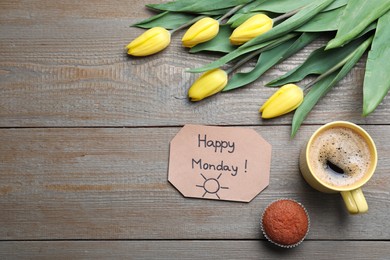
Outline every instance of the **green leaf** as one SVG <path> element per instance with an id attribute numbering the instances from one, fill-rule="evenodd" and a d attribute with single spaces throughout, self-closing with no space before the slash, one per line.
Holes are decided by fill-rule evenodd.
<path id="1" fill-rule="evenodd" d="M 263 3 L 263 2 L 270 1 L 268 0 L 255 0 L 249 3 L 244 6 L 240 10 L 239 9 L 237 13 L 245 13 L 252 12 L 254 8 Z"/>
<path id="2" fill-rule="evenodd" d="M 317 32 L 332 31 L 336 31 L 338 27 L 338 19 L 341 15 L 344 10 L 344 7 L 339 7 L 341 8 L 334 9 L 330 11 L 324 12 L 322 12 L 318 14 L 302 26 L 296 29 L 295 31 L 304 32 Z"/>
<path id="3" fill-rule="evenodd" d="M 188 72 L 194 73 L 198 73 L 207 71 L 213 69 L 218 68 L 235 59 L 241 56 L 256 50 L 263 48 L 273 48 L 282 43 L 290 39 L 295 37 L 297 34 L 287 34 L 277 39 L 267 42 L 245 48 L 238 48 L 215 61 L 205 65 L 205 66 L 188 70 Z"/>
<path id="4" fill-rule="evenodd" d="M 304 33 L 297 39 L 291 39 L 270 50 L 264 52 L 260 55 L 257 63 L 254 69 L 249 72 L 241 73 L 235 73 L 228 82 L 227 86 L 222 91 L 227 91 L 242 87 L 256 80 L 265 72 L 273 66 L 278 63 L 284 60 L 311 42 L 320 35 L 316 33 Z"/>
<path id="5" fill-rule="evenodd" d="M 255 66 L 252 70 L 248 72 L 244 72 L 236 73 L 229 79 L 228 83 L 222 91 L 227 91 L 242 87 L 254 81 L 262 75 L 266 71 L 280 60 L 282 58 L 277 54 L 281 54 L 284 51 L 288 49 L 295 41 L 295 39 L 290 39 L 289 41 L 285 42 L 278 46 L 268 51 L 261 53 Z"/>
<path id="6" fill-rule="evenodd" d="M 239 47 L 240 48 L 244 48 L 262 43 L 268 41 L 272 40 L 281 36 L 296 29 L 301 26 L 308 21 L 335 0 L 323 0 L 321 1 L 317 1 L 313 2 L 304 8 L 294 15 L 283 22 L 277 25 L 267 32 L 251 40 Z"/>
<path id="7" fill-rule="evenodd" d="M 167 29 L 174 29 L 192 20 L 197 16 L 195 15 L 183 13 L 177 13 L 165 11 L 165 12 L 155 15 L 149 18 L 137 23 L 136 23 L 131 26 L 148 29 L 151 28 L 158 26 L 163 27 Z"/>
<path id="8" fill-rule="evenodd" d="M 366 65 L 365 76 L 363 86 L 363 116 L 366 116 L 375 110 L 377 106 L 381 103 L 383 99 L 387 94 L 390 88 L 390 64 L 389 60 L 390 56 L 390 31 L 388 27 L 390 23 L 390 10 L 378 20 L 377 28 L 371 49 L 369 52 Z"/>
<path id="9" fill-rule="evenodd" d="M 304 120 L 312 109 L 323 96 L 330 90 L 332 86 L 330 84 L 335 76 L 339 73 L 336 71 L 315 84 L 310 91 L 306 94 L 302 103 L 295 111 L 292 121 L 291 139 L 295 136 L 299 128 Z"/>
<path id="10" fill-rule="evenodd" d="M 251 13 L 239 14 L 238 14 L 232 17 L 232 19 L 228 21 L 228 23 L 230 22 L 232 28 L 236 28 L 248 19 L 253 16 L 260 13 L 261 12 L 249 12 Z"/>
<path id="11" fill-rule="evenodd" d="M 211 40 L 207 42 L 202 43 L 195 46 L 190 49 L 190 53 L 195 53 L 203 51 L 211 51 L 216 52 L 229 53 L 235 50 L 236 49 L 230 42 L 229 37 L 232 32 L 232 30 L 229 25 L 221 25 L 217 36 Z"/>
<path id="12" fill-rule="evenodd" d="M 346 5 L 347 4 L 349 0 L 335 0 L 335 1 L 325 8 L 323 11 L 324 12 L 330 11 Z"/>
<path id="13" fill-rule="evenodd" d="M 165 3 L 159 4 L 149 4 L 145 6 L 153 9 L 165 11 L 180 12 L 189 12 L 194 13 L 207 12 L 215 10 L 222 9 L 248 3 L 253 0 L 213 0 L 211 3 L 210 0 L 196 0 L 198 1 L 190 0 L 176 0 L 178 1 L 173 1 Z"/>
<path id="14" fill-rule="evenodd" d="M 232 9 L 233 8 L 222 8 L 224 9 L 219 9 L 206 11 L 196 12 L 194 13 L 210 16 L 220 16 L 226 13 Z"/>
<path id="15" fill-rule="evenodd" d="M 330 69 L 340 62 L 353 52 L 363 42 L 364 38 L 360 38 L 355 41 L 341 48 L 334 49 L 326 51 L 324 46 L 312 52 L 306 60 L 300 65 L 295 68 L 284 75 L 268 83 L 267 82 L 267 86 L 280 86 L 288 83 L 297 82 L 303 79 L 307 76 L 311 74 L 322 74 Z"/>
<path id="16" fill-rule="evenodd" d="M 353 0 L 349 0 L 349 1 L 344 11 L 342 16 L 340 16 L 339 27 L 335 38 L 328 42 L 326 48 L 330 49 L 339 47 L 347 43 L 353 39 L 368 26 L 384 14 L 390 9 L 390 0 L 375 0 L 369 1 Z"/>
<path id="17" fill-rule="evenodd" d="M 362 43 L 346 58 L 346 62 L 341 69 L 337 71 L 337 70 L 321 80 L 311 87 L 310 91 L 306 95 L 303 102 L 296 110 L 293 117 L 292 124 L 291 139 L 295 136 L 299 128 L 304 120 L 312 109 L 322 97 L 326 95 L 332 88 L 335 85 L 351 70 L 371 44 L 372 40 L 372 36 Z"/>
<path id="18" fill-rule="evenodd" d="M 377 25 L 377 24 L 378 23 L 374 22 L 372 23 L 367 27 L 356 37 L 354 38 L 356 39 L 370 32 L 371 31 L 376 29 Z"/>
<path id="19" fill-rule="evenodd" d="M 188 72 L 194 73 L 198 73 L 203 72 L 220 67 L 242 55 L 244 55 L 251 52 L 264 47 L 277 41 L 275 40 L 270 43 L 268 42 L 258 45 L 253 46 L 249 48 L 243 49 L 237 49 L 229 53 L 215 61 L 205 65 L 205 66 L 188 70 Z"/>
<path id="20" fill-rule="evenodd" d="M 312 0 L 299 0 L 301 1 L 293 0 L 278 0 L 276 1 L 266 1 L 262 3 L 255 7 L 252 11 L 266 11 L 276 13 L 285 13 L 290 11 L 295 10 L 304 6 L 312 3 L 314 1 Z"/>
<path id="21" fill-rule="evenodd" d="M 286 13 L 297 9 L 310 4 L 314 1 L 310 0 L 278 0 L 276 1 L 264 1 L 251 10 L 252 11 L 272 12 L 275 13 Z M 324 9 L 324 11 L 327 11 L 332 10 L 338 8 L 347 4 L 348 0 L 335 0 L 334 2 Z"/>
<path id="22" fill-rule="evenodd" d="M 232 27 L 235 28 L 245 20 L 257 13 L 262 13 L 260 12 L 253 12 L 252 9 L 253 9 L 262 2 L 266 1 L 268 0 L 257 0 L 247 4 L 240 9 L 232 16 L 229 19 L 226 23 L 227 24 L 231 24 Z M 238 22 L 236 22 L 237 19 L 241 20 Z M 244 18 L 245 16 L 246 18 L 246 19 Z"/>
<path id="23" fill-rule="evenodd" d="M 262 8 L 264 4 L 258 9 L 269 9 L 267 10 L 256 10 L 257 8 L 252 10 L 250 9 L 244 12 L 241 12 L 242 8 L 235 14 L 230 18 L 227 24 L 231 24 L 231 27 L 235 28 L 237 27 L 252 16 L 256 14 L 269 12 L 282 13 L 292 11 L 304 6 L 301 1 L 293 1 L 289 0 L 290 5 L 283 5 L 284 1 L 272 1 L 266 2 L 269 8 Z M 310 24 L 305 30 L 298 30 L 300 31 L 331 31 L 337 29 L 338 17 L 334 20 L 334 16 L 339 15 L 339 12 L 330 14 L 322 15 L 318 17 L 318 15 L 312 18 L 317 20 L 315 24 Z M 335 0 L 335 1 L 323 10 L 322 10 L 320 14 L 335 10 L 345 6 L 348 0 Z M 246 6 L 257 4 L 258 0 Z M 325 26 L 322 30 L 320 26 Z M 308 1 L 309 4 L 313 1 Z M 322 19 L 326 19 L 323 22 Z M 321 23 L 317 25 L 321 20 Z M 311 21 L 307 22 L 311 23 Z M 315 28 L 311 27 L 315 26 Z M 302 25 L 305 26 L 306 24 Z"/>

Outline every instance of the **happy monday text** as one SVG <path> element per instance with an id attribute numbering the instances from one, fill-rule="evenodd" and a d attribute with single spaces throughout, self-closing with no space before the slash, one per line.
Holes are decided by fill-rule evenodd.
<path id="1" fill-rule="evenodd" d="M 198 148 L 207 149 L 212 149 L 216 153 L 234 153 L 235 149 L 235 142 L 231 141 L 219 140 L 214 140 L 208 139 L 206 134 L 202 135 L 198 134 L 196 142 Z M 221 160 L 216 163 L 212 163 L 208 162 L 201 158 L 197 159 L 192 158 L 192 169 L 206 170 L 226 172 L 230 172 L 232 176 L 236 176 L 238 174 L 239 168 L 237 165 L 228 164 L 223 160 Z M 247 161 L 246 159 L 244 167 L 246 173 Z"/>

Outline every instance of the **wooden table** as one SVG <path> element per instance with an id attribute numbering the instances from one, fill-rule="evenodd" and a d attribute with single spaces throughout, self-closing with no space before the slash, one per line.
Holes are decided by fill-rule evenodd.
<path id="1" fill-rule="evenodd" d="M 263 87 L 265 83 L 290 70 L 303 61 L 311 51 L 323 44 L 325 40 L 318 40 L 280 65 L 276 66 L 247 88 L 221 94 L 198 103 L 191 103 L 186 97 L 189 86 L 199 76 L 185 72 L 186 68 L 198 67 L 218 57 L 210 54 L 190 55 L 180 44 L 180 36 L 174 37 L 171 45 L 161 54 L 143 58 L 127 57 L 123 47 L 143 31 L 128 26 L 152 14 L 143 7 L 148 1 L 99 0 L 66 1 L 33 0 L 29 1 L 1 0 L 0 5 L 0 244 L 0 259 L 24 258 L 31 259 L 70 259 L 83 258 L 106 259 L 264 259 L 276 258 L 303 259 L 389 259 L 390 249 L 390 101 L 387 97 L 373 114 L 365 118 L 361 117 L 362 98 L 365 58 L 314 108 L 294 139 L 289 139 L 292 114 L 272 120 L 261 120 L 257 109 L 275 90 Z M 273 145 L 270 185 L 250 203 L 244 203 L 184 198 L 167 180 L 169 143 L 182 126 L 189 123 L 253 128 Z M 364 127 L 376 141 L 379 157 L 377 171 L 364 189 L 370 208 L 367 214 L 354 216 L 347 214 L 339 195 L 322 194 L 309 187 L 301 177 L 298 167 L 298 153 L 310 134 L 321 125 L 334 120 L 349 120 Z M 273 246 L 261 235 L 259 221 L 264 207 L 273 200 L 285 197 L 296 199 L 305 205 L 311 217 L 311 230 L 305 242 L 293 250 L 281 250 Z"/>

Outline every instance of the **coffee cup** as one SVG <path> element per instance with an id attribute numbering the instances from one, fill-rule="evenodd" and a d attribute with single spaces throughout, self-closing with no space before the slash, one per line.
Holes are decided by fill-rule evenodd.
<path id="1" fill-rule="evenodd" d="M 336 121 L 324 125 L 315 131 L 308 141 L 306 145 L 301 151 L 299 161 L 299 165 L 301 173 L 308 184 L 318 191 L 326 193 L 340 193 L 345 203 L 347 210 L 352 214 L 364 213 L 368 210 L 368 206 L 361 188 L 372 176 L 376 168 L 377 162 L 377 150 L 374 142 L 368 133 L 362 128 L 350 122 L 342 121 Z"/>

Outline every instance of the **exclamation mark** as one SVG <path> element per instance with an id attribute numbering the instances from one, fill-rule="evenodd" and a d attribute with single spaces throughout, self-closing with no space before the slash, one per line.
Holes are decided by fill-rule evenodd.
<path id="1" fill-rule="evenodd" d="M 245 160 L 245 174 L 247 171 L 247 160 Z"/>

